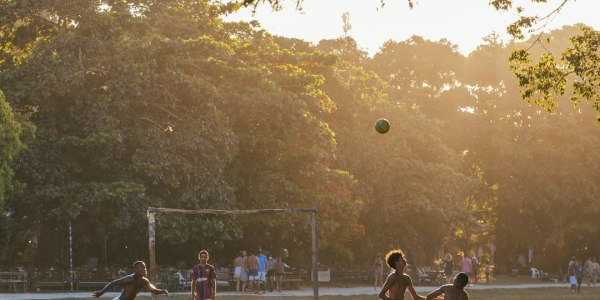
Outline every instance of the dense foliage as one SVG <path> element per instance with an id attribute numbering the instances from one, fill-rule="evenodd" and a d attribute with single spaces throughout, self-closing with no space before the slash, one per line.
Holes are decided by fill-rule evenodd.
<path id="1" fill-rule="evenodd" d="M 0 236 L 2 265 L 67 266 L 67 223 L 73 222 L 77 265 L 95 256 L 105 265 L 147 258 L 146 207 L 240 209 L 318 207 L 320 263 L 345 265 L 367 259 L 392 247 L 403 247 L 415 263 L 426 264 L 445 252 L 489 250 L 496 246 L 499 267 L 532 248 L 548 257 L 538 263 L 556 263 L 573 254 L 600 250 L 600 242 L 591 235 L 600 225 L 596 220 L 600 185 L 597 129 L 587 120 L 596 113 L 590 108 L 560 108 L 549 115 L 523 102 L 506 60 L 518 44 L 503 45 L 492 38 L 466 58 L 449 41 L 429 41 L 416 36 L 404 41 L 388 41 L 372 59 L 349 37 L 321 41 L 317 46 L 297 39 L 272 36 L 254 23 L 224 23 L 219 16 L 224 8 L 201 1 L 98 1 L 84 0 L 35 2 L 0 0 L 0 84 L 7 101 L 0 97 L 0 196 L 6 198 Z M 237 250 L 263 248 L 274 251 L 288 247 L 294 263 L 307 266 L 310 243 L 310 223 L 305 215 L 268 215 L 228 218 L 158 215 L 158 263 L 193 262 L 199 248 L 217 251 L 216 260 L 227 263 Z M 374 130 L 374 121 L 382 116 L 391 120 L 391 131 L 382 136 Z M 561 46 L 577 28 L 566 28 L 551 34 Z M 573 92 L 574 97 L 583 96 L 594 82 Z M 222 241 L 224 232 L 233 237 L 233 241 Z"/>

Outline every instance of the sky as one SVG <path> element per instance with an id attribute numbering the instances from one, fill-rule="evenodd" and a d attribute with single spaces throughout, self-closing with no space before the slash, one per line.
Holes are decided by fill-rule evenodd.
<path id="1" fill-rule="evenodd" d="M 414 0 L 413 10 L 409 9 L 407 0 L 385 0 L 385 7 L 381 7 L 380 0 L 303 0 L 302 11 L 295 10 L 295 0 L 281 0 L 284 6 L 281 11 L 273 11 L 268 4 L 261 4 L 254 15 L 251 8 L 245 8 L 224 19 L 231 21 L 242 21 L 258 20 L 263 28 L 275 35 L 298 38 L 315 43 L 323 39 L 333 39 L 343 36 L 342 13 L 349 13 L 352 28 L 349 33 L 363 50 L 367 51 L 372 55 L 377 52 L 383 43 L 388 40 L 402 41 L 416 35 L 435 41 L 445 38 L 458 46 L 460 52 L 467 55 L 483 43 L 482 38 L 494 32 L 504 41 L 511 40 L 506 31 L 507 25 L 518 19 L 517 11 L 498 12 L 489 4 L 489 0 Z M 569 2 L 546 26 L 546 31 L 581 22 L 600 31 L 600 0 L 578 0 Z M 524 8 L 526 15 L 537 14 L 543 17 L 559 6 L 562 0 L 548 0 L 548 3 L 531 3 L 531 0 L 514 0 L 513 8 L 520 6 Z"/>

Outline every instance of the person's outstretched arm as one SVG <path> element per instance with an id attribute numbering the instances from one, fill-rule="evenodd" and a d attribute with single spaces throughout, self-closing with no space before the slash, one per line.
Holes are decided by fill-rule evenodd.
<path id="1" fill-rule="evenodd" d="M 146 286 L 146 290 L 150 292 L 155 295 L 157 295 L 164 294 L 168 296 L 168 291 L 165 289 L 157 289 L 153 284 L 148 281 L 148 283 Z"/>
<path id="2" fill-rule="evenodd" d="M 134 279 L 132 275 L 129 275 L 113 281 L 112 281 L 105 286 L 104 288 L 98 291 L 92 292 L 92 296 L 96 298 L 99 297 L 116 285 L 122 285 L 127 284 L 133 281 Z"/>
<path id="3" fill-rule="evenodd" d="M 432 292 L 427 295 L 426 300 L 432 300 L 439 299 L 438 297 L 444 294 L 444 290 L 443 286 Z"/>
<path id="4" fill-rule="evenodd" d="M 413 299 L 415 300 L 419 299 L 420 300 L 425 300 L 425 297 L 422 296 L 417 294 L 412 282 L 412 280 L 409 275 L 405 277 L 408 279 L 408 284 L 407 288 Z"/>

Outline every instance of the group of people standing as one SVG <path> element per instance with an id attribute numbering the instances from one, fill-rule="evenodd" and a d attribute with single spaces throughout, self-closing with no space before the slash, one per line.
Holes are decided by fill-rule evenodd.
<path id="1" fill-rule="evenodd" d="M 477 257 L 475 256 L 470 257 L 466 254 L 461 256 L 459 254 L 460 268 L 461 272 L 467 274 L 471 279 L 471 283 L 478 283 L 478 280 L 480 268 L 480 263 Z M 444 270 L 444 273 L 449 282 L 451 279 L 451 275 L 454 269 L 454 263 L 452 255 L 447 252 L 441 264 Z M 491 269 L 492 267 L 488 261 L 486 261 L 483 270 L 485 274 L 486 283 L 489 283 Z"/>
<path id="2" fill-rule="evenodd" d="M 266 293 L 267 289 L 271 292 L 274 290 L 282 292 L 282 281 L 286 265 L 281 257 L 266 256 L 260 248 L 257 256 L 251 249 L 248 254 L 244 251 L 240 251 L 236 256 L 233 262 L 234 270 L 234 279 L 236 282 L 236 291 L 240 293 Z M 263 289 L 261 290 L 261 285 Z"/>
<path id="3" fill-rule="evenodd" d="M 582 282 L 590 285 L 593 283 L 595 286 L 597 278 L 600 274 L 600 265 L 596 258 L 589 258 L 583 263 L 575 257 L 573 256 L 569 262 L 568 266 L 568 270 L 569 280 L 571 287 L 571 293 L 580 293 L 580 290 Z"/>

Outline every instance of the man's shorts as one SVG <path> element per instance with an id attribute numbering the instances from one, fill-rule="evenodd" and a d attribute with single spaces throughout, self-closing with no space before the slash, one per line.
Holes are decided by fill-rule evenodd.
<path id="1" fill-rule="evenodd" d="M 248 273 L 249 277 L 249 280 L 254 281 L 259 280 L 260 276 L 260 272 L 256 269 L 249 269 Z"/>
<path id="2" fill-rule="evenodd" d="M 262 271 L 259 271 L 258 274 L 258 278 L 257 280 L 264 282 L 266 277 L 266 272 Z"/>
<path id="3" fill-rule="evenodd" d="M 575 276 L 570 276 L 570 284 L 573 285 L 577 285 L 577 280 Z"/>

